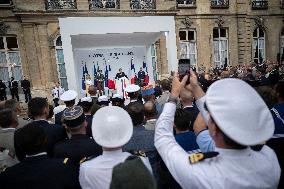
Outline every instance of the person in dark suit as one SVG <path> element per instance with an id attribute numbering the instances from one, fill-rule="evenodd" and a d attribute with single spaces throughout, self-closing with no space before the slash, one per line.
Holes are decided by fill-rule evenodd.
<path id="1" fill-rule="evenodd" d="M 122 68 L 120 68 L 118 73 L 116 75 L 115 79 L 119 79 L 123 77 L 126 77 L 128 79 L 127 75 L 123 72 L 122 73 Z"/>
<path id="2" fill-rule="evenodd" d="M 92 156 L 92 157 L 96 157 L 102 154 L 102 149 L 93 139 L 86 135 L 86 128 L 88 123 L 87 123 L 83 110 L 83 108 L 79 106 L 74 107 L 65 111 L 64 110 L 63 118 L 66 130 L 71 134 L 71 138 L 63 141 L 55 145 L 54 150 L 54 157 L 61 158 L 67 157 L 71 159 L 73 161 L 79 164 L 80 160 L 84 158 Z"/>
<path id="3" fill-rule="evenodd" d="M 35 122 L 43 128 L 47 136 L 47 141 L 46 150 L 49 157 L 53 157 L 53 148 L 56 143 L 60 141 L 65 139 L 67 137 L 65 129 L 62 126 L 48 123 L 47 118 L 49 114 L 49 106 L 47 101 L 45 98 L 37 97 L 31 100 L 28 104 L 28 109 L 29 115 L 34 121 L 32 122 Z M 18 141 L 15 139 L 14 143 L 17 157 L 20 161 L 24 159 L 27 154 L 23 151 L 20 145 L 20 141 Z"/>
<path id="4" fill-rule="evenodd" d="M 142 67 L 140 67 L 140 69 L 138 73 L 138 79 L 139 85 L 140 87 L 144 85 L 144 83 L 146 76 L 145 72 L 144 72 Z"/>
<path id="5" fill-rule="evenodd" d="M 18 88 L 18 82 L 14 80 L 14 77 L 11 77 L 11 81 L 9 82 L 9 86 L 12 98 L 13 100 L 16 96 L 17 101 L 19 101 Z"/>
<path id="6" fill-rule="evenodd" d="M 102 73 L 102 70 L 99 70 L 96 78 L 97 80 L 97 85 L 99 92 L 100 97 L 102 95 L 102 91 L 104 91 L 104 83 L 105 77 Z"/>
<path id="7" fill-rule="evenodd" d="M 21 82 L 21 86 L 23 90 L 25 97 L 25 101 L 26 103 L 30 101 L 32 97 L 31 96 L 30 86 L 30 82 L 24 75 L 24 78 Z"/>
<path id="8" fill-rule="evenodd" d="M 189 91 L 185 89 L 182 89 L 180 93 L 180 98 L 183 109 L 184 110 L 189 113 L 192 113 L 193 116 L 191 116 L 191 122 L 194 123 L 199 113 L 199 112 L 198 108 L 194 105 L 194 99 L 193 94 Z"/>
<path id="9" fill-rule="evenodd" d="M 1 79 L 0 81 L 0 101 L 7 100 L 6 92 L 6 88 L 7 88 L 5 84 Z"/>
<path id="10" fill-rule="evenodd" d="M 15 132 L 15 139 L 18 143 L 22 151 L 26 154 L 24 158 L 20 163 L 8 168 L 0 174 L 1 189 L 21 188 L 24 189 L 51 189 L 49 188 L 58 189 L 77 189 L 81 188 L 79 183 L 78 176 L 78 169 L 71 162 L 68 158 L 62 159 L 50 159 L 45 151 L 47 143 L 48 137 L 45 132 L 43 127 L 37 122 L 32 122 L 20 129 Z"/>

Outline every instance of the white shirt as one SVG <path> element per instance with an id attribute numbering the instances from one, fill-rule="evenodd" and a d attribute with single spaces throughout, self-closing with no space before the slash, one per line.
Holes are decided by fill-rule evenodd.
<path id="1" fill-rule="evenodd" d="M 159 153 L 172 175 L 181 186 L 185 189 L 199 189 L 213 188 L 220 189 L 256 189 L 265 188 L 270 189 L 277 188 L 281 172 L 277 158 L 274 152 L 269 147 L 264 146 L 260 152 L 253 151 L 249 148 L 242 150 L 235 150 L 215 148 L 219 155 L 215 157 L 194 164 L 190 164 L 189 159 L 189 155 L 177 144 L 173 135 L 173 125 L 176 105 L 172 103 L 166 103 L 163 112 L 157 122 L 155 136 L 155 145 Z"/>
<path id="2" fill-rule="evenodd" d="M 81 164 L 80 168 L 80 172 L 79 179 L 82 189 L 109 189 L 112 178 L 112 173 L 113 167 L 120 163 L 124 162 L 131 154 L 127 152 L 122 152 L 122 150 L 119 150 L 115 151 L 103 151 L 103 154 L 91 160 L 85 162 Z M 148 158 L 141 158 L 141 159 L 147 168 L 152 172 L 152 171 Z"/>
<path id="3" fill-rule="evenodd" d="M 53 98 L 58 98 L 65 92 L 63 88 L 59 87 L 57 88 L 56 86 L 53 90 L 52 88 L 52 94 Z"/>

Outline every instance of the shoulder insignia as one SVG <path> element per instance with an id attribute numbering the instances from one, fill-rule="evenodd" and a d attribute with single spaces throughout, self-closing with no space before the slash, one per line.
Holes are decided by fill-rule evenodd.
<path id="1" fill-rule="evenodd" d="M 23 120 L 29 121 L 32 119 L 28 117 L 26 117 L 22 119 L 25 119 Z"/>
<path id="2" fill-rule="evenodd" d="M 140 150 L 136 151 L 130 151 L 130 153 L 134 155 L 143 157 L 147 157 L 146 153 L 143 151 Z"/>
<path id="3" fill-rule="evenodd" d="M 189 155 L 189 161 L 191 164 L 195 164 L 196 163 L 204 160 L 205 159 L 216 157 L 219 153 L 217 152 L 209 152 L 205 153 L 196 153 Z"/>
<path id="4" fill-rule="evenodd" d="M 67 163 L 69 159 L 70 158 L 65 158 L 63 162 L 63 164 L 67 164 Z"/>
<path id="5" fill-rule="evenodd" d="M 86 161 L 87 157 L 82 158 L 79 162 L 79 164 L 81 164 Z"/>
<path id="6" fill-rule="evenodd" d="M 88 156 L 90 157 L 85 157 L 80 160 L 79 163 L 80 164 L 81 164 L 94 158 L 98 156 Z"/>

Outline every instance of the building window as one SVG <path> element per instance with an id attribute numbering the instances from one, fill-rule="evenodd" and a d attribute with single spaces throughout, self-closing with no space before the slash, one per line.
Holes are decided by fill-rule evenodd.
<path id="1" fill-rule="evenodd" d="M 11 5 L 12 4 L 11 0 L 0 0 L 0 6 L 3 5 Z"/>
<path id="2" fill-rule="evenodd" d="M 10 76 L 15 78 L 15 80 L 21 80 L 22 78 L 22 67 L 19 49 L 18 46 L 17 37 L 15 36 L 0 36 L 0 79 L 4 81 L 5 82 L 9 81 Z"/>
<path id="3" fill-rule="evenodd" d="M 196 31 L 194 30 L 181 30 L 180 32 L 179 30 L 180 48 L 180 59 L 190 59 L 190 64 L 193 66 L 197 67 L 197 54 L 196 37 Z"/>
<path id="4" fill-rule="evenodd" d="M 61 36 L 59 36 L 56 40 L 55 42 L 56 56 L 57 65 L 58 77 L 62 86 L 65 90 L 68 90 L 68 85 L 66 72 L 64 58 L 62 45 Z"/>
<path id="5" fill-rule="evenodd" d="M 77 5 L 75 0 L 46 0 L 45 2 L 46 6 L 46 10 L 52 10 L 69 9 L 77 9 Z"/>
<path id="6" fill-rule="evenodd" d="M 195 8 L 196 6 L 196 0 L 177 0 L 177 7 L 180 8 Z"/>
<path id="7" fill-rule="evenodd" d="M 119 9 L 120 5 L 120 1 L 118 0 L 89 0 L 89 8 L 90 10 L 111 9 Z"/>
<path id="8" fill-rule="evenodd" d="M 284 27 L 281 32 L 280 43 L 280 59 L 282 63 L 284 60 Z"/>
<path id="9" fill-rule="evenodd" d="M 220 67 L 221 65 L 226 66 L 228 66 L 229 62 L 228 61 L 228 30 L 225 28 L 214 28 L 213 31 L 213 37 L 214 59 L 214 63 L 215 65 Z"/>
<path id="10" fill-rule="evenodd" d="M 284 0 L 280 0 L 282 1 L 280 2 L 281 4 L 280 6 L 283 10 L 284 6 Z"/>
<path id="11" fill-rule="evenodd" d="M 252 9 L 267 9 L 268 7 L 268 0 L 253 0 L 252 3 Z"/>
<path id="12" fill-rule="evenodd" d="M 133 10 L 147 10 L 156 9 L 156 0 L 130 0 L 130 8 Z"/>
<path id="13" fill-rule="evenodd" d="M 211 0 L 211 8 L 228 8 L 229 6 L 229 0 Z"/>
<path id="14" fill-rule="evenodd" d="M 253 52 L 252 57 L 253 55 L 253 61 L 256 63 L 262 63 L 265 58 L 265 34 L 262 28 L 256 28 L 253 33 Z"/>

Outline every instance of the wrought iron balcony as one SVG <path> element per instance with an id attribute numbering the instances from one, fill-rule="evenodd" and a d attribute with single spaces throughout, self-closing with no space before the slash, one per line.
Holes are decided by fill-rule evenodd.
<path id="1" fill-rule="evenodd" d="M 177 0 L 177 7 L 180 8 L 196 8 L 196 0 Z"/>
<path id="2" fill-rule="evenodd" d="M 253 0 L 252 3 L 252 9 L 268 9 L 268 0 Z"/>
<path id="3" fill-rule="evenodd" d="M 130 0 L 130 8 L 133 10 L 149 10 L 156 9 L 156 0 Z"/>
<path id="4" fill-rule="evenodd" d="M 77 9 L 77 5 L 75 0 L 46 0 L 46 10 L 62 10 Z"/>
<path id="5" fill-rule="evenodd" d="M 111 9 L 119 9 L 120 7 L 120 1 L 118 0 L 90 0 L 89 3 L 89 9 L 92 10 Z"/>
<path id="6" fill-rule="evenodd" d="M 229 8 L 229 0 L 211 0 L 211 8 Z"/>

